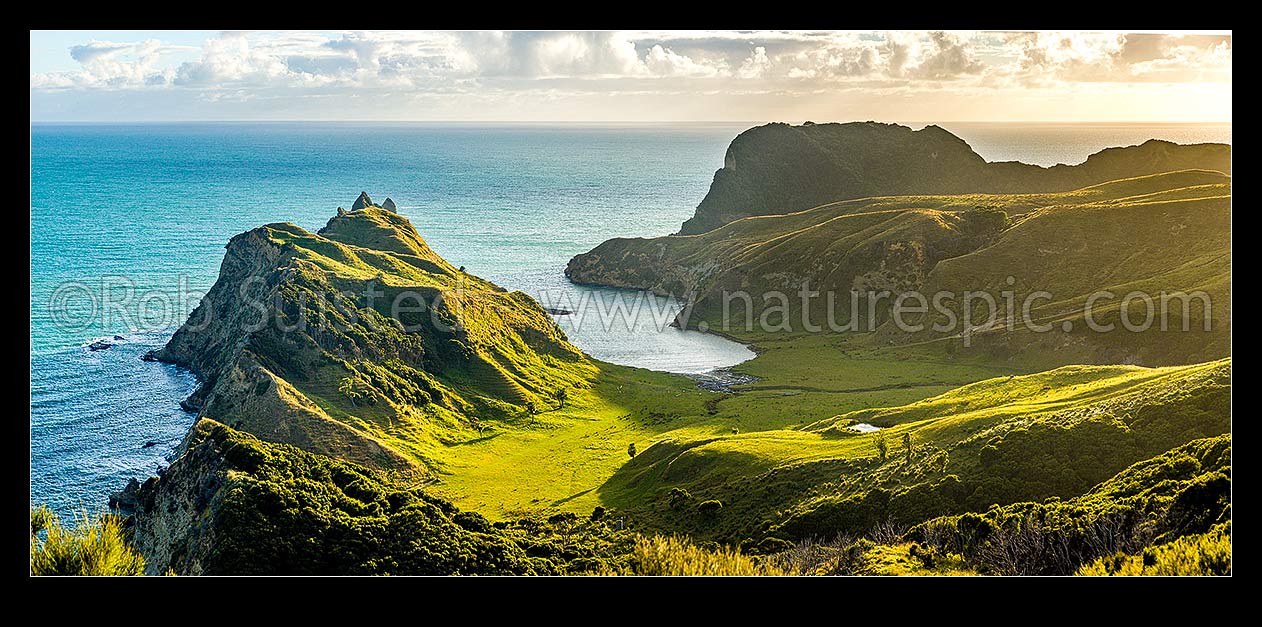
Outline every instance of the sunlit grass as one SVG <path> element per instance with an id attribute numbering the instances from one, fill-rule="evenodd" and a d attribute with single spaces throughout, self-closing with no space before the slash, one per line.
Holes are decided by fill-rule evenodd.
<path id="1" fill-rule="evenodd" d="M 38 576 L 138 576 L 144 573 L 144 559 L 126 541 L 121 519 L 111 514 L 89 515 L 85 512 L 78 514 L 72 527 L 65 527 L 56 515 L 44 504 L 31 508 L 31 574 Z"/>

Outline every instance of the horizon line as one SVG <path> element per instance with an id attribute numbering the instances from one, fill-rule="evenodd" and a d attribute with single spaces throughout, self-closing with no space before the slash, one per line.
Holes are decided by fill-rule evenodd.
<path id="1" fill-rule="evenodd" d="M 394 120 L 322 119 L 205 119 L 157 120 L 31 120 L 29 125 L 52 124 L 177 124 L 200 123 L 349 123 L 372 124 L 553 124 L 637 124 L 641 125 L 690 124 L 770 124 L 777 123 L 802 124 L 806 122 L 817 124 L 874 122 L 892 124 L 910 124 L 914 123 L 937 124 L 965 123 L 972 124 L 1214 124 L 1231 125 L 1233 120 L 999 120 L 830 120 L 819 122 L 812 120 L 795 121 L 777 120 L 496 120 L 422 119 Z"/>

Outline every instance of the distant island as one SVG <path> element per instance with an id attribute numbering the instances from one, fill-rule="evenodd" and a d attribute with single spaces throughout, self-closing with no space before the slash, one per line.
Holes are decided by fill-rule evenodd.
<path id="1" fill-rule="evenodd" d="M 148 359 L 189 367 L 201 384 L 184 405 L 199 417 L 169 468 L 114 495 L 148 574 L 1142 574 L 1230 570 L 1230 147 L 1152 142 L 1100 152 L 1081 165 L 1048 167 L 982 161 L 962 140 L 939 128 L 857 123 L 761 126 L 739 135 L 696 214 L 675 237 L 611 240 L 572 260 L 565 272 L 576 282 L 651 290 L 685 299 L 678 326 L 725 333 L 758 349 L 729 390 L 711 391 L 685 377 L 599 362 L 571 344 L 549 312 L 532 299 L 455 268 L 433 251 L 390 199 L 377 206 L 366 192 L 314 234 L 290 223 L 267 224 L 231 238 L 216 283 L 183 327 Z M 967 324 L 977 307 L 952 310 L 958 324 L 937 332 L 944 309 L 926 308 L 903 320 L 892 301 L 872 294 L 970 292 L 1004 298 L 1047 292 L 1022 314 L 1034 329 L 998 317 Z M 1163 327 L 1106 334 L 1093 326 L 1132 324 L 1142 306 L 1125 295 L 1166 290 L 1205 296 L 1177 301 Z M 816 311 L 799 286 L 825 294 L 864 294 L 858 306 Z M 1080 303 L 1104 290 L 1116 295 L 1085 314 Z"/>

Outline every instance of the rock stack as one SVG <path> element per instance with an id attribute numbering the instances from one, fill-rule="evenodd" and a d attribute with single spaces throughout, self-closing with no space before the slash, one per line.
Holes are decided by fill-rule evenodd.
<path id="1" fill-rule="evenodd" d="M 357 211 L 368 207 L 375 206 L 366 191 L 361 191 L 361 193 L 355 202 L 351 205 L 351 211 Z"/>

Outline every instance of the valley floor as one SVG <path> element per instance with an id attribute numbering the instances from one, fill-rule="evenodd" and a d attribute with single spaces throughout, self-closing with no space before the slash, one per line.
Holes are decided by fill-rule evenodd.
<path id="1" fill-rule="evenodd" d="M 497 425 L 495 430 L 449 446 L 442 452 L 443 472 L 432 490 L 459 505 L 496 518 L 555 511 L 588 514 L 596 505 L 619 506 L 635 500 L 635 494 L 620 494 L 605 483 L 630 461 L 628 446 L 634 444 L 641 453 L 660 441 L 723 439 L 746 452 L 750 471 L 806 458 L 856 455 L 799 428 L 837 415 L 869 408 L 898 406 L 934 396 L 973 381 L 1012 374 L 1018 370 L 929 359 L 909 361 L 905 355 L 849 347 L 850 343 L 837 337 L 803 336 L 757 342 L 758 357 L 733 369 L 758 379 L 729 395 L 699 389 L 694 381 L 685 377 L 602 363 L 595 387 L 570 399 L 565 407 L 541 413 L 535 419 Z"/>

